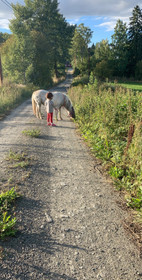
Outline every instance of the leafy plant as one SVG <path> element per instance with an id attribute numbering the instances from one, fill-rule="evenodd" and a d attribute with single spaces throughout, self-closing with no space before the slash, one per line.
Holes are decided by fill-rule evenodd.
<path id="1" fill-rule="evenodd" d="M 24 152 L 20 153 L 15 152 L 11 150 L 10 151 L 8 157 L 7 155 L 7 160 L 11 161 L 12 163 L 12 161 L 17 162 L 17 163 L 12 166 L 11 167 L 11 168 L 15 168 L 19 167 L 24 168 L 28 167 L 30 164 L 29 159 L 25 153 Z"/>
<path id="2" fill-rule="evenodd" d="M 14 227 L 16 223 L 16 218 L 11 218 L 10 214 L 9 216 L 7 212 L 5 212 L 2 214 L 2 218 L 0 220 L 0 236 L 2 239 L 8 236 L 12 236 L 15 235 L 16 231 L 16 229 Z"/>
<path id="3" fill-rule="evenodd" d="M 20 161 L 24 160 L 26 156 L 24 152 L 20 153 L 15 152 L 11 150 L 10 149 L 8 156 L 7 155 L 7 160 L 14 161 Z"/>
<path id="4" fill-rule="evenodd" d="M 2 192 L 0 195 L 0 238 L 3 238 L 7 236 L 11 236 L 15 235 L 16 231 L 15 227 L 16 223 L 16 218 L 11 217 L 11 214 L 8 213 L 11 212 L 12 214 L 12 205 L 16 198 L 17 199 L 19 196 L 20 195 L 16 192 L 14 186 L 12 189 L 6 192 Z"/>
<path id="5" fill-rule="evenodd" d="M 88 143 L 93 154 L 104 162 L 109 173 L 115 180 L 117 185 L 121 190 L 124 189 L 130 196 L 127 202 L 130 206 L 141 211 L 142 205 L 142 192 L 140 188 L 142 184 L 142 151 L 141 147 L 142 139 L 142 94 L 139 92 L 133 91 L 120 86 L 110 87 L 104 83 L 96 85 L 91 76 L 89 84 L 83 87 L 82 86 L 72 87 L 68 93 L 74 105 L 76 113 L 76 121 L 83 137 Z"/>
<path id="6" fill-rule="evenodd" d="M 19 197 L 19 193 L 18 195 L 17 192 L 16 193 L 14 186 L 12 189 L 8 191 L 3 193 L 3 191 L 0 195 L 0 207 L 4 207 L 3 206 L 6 200 L 7 207 L 9 204 L 10 206 L 12 202 L 15 201 L 16 198 Z"/>

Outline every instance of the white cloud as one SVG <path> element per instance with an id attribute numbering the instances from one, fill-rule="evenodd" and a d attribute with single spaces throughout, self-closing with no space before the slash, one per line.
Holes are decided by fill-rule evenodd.
<path id="1" fill-rule="evenodd" d="M 118 20 L 119 19 L 126 23 L 128 26 L 129 21 L 129 17 L 124 17 L 120 16 L 122 17 L 109 17 L 101 18 L 102 23 L 94 25 L 96 28 L 99 27 L 105 27 L 106 31 L 113 31 L 115 26 L 116 26 L 116 24 Z"/>
<path id="2" fill-rule="evenodd" d="M 95 25 L 95 27 L 105 27 L 106 29 L 106 31 L 110 31 L 114 30 L 114 28 L 116 24 L 116 22 L 114 21 L 108 21 L 104 22 L 98 25 Z"/>
<path id="3" fill-rule="evenodd" d="M 0 19 L 0 26 L 2 29 L 6 29 L 9 30 L 9 26 L 8 28 L 9 24 L 9 20 L 7 19 Z"/>
<path id="4" fill-rule="evenodd" d="M 60 0 L 60 4 L 59 5 L 60 11 L 65 17 L 69 18 L 73 18 L 77 16 L 104 16 L 128 16 L 130 15 L 130 11 L 134 8 L 134 6 L 138 5 L 142 7 L 142 3 L 141 0 L 108 0 L 110 1 L 102 0 Z"/>
<path id="5" fill-rule="evenodd" d="M 59 2 L 59 9 L 60 11 L 70 24 L 76 24 L 78 23 L 80 18 L 85 16 L 87 17 L 91 16 L 95 18 L 95 20 L 103 20 L 99 26 L 105 27 L 108 30 L 112 30 L 114 27 L 118 18 L 124 20 L 122 21 L 128 22 L 129 18 L 131 15 L 133 8 L 137 5 L 139 5 L 141 9 L 142 7 L 142 0 L 88 0 L 58 0 Z M 9 29 L 8 24 L 9 26 L 9 21 L 12 17 L 12 9 L 6 5 L 1 1 L 0 2 L 0 29 L 2 28 Z M 24 0 L 13 0 L 7 2 L 15 4 L 18 2 L 24 5 Z"/>

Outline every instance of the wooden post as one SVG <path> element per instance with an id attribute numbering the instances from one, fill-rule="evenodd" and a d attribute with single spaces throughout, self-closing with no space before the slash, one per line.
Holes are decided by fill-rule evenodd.
<path id="1" fill-rule="evenodd" d="M 2 68 L 1 57 L 0 55 L 0 86 L 2 86 L 3 82 Z"/>

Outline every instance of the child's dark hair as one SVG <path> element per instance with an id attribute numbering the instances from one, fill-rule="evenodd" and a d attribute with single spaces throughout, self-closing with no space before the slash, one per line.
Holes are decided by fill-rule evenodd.
<path id="1" fill-rule="evenodd" d="M 53 96 L 52 92 L 47 92 L 46 94 L 46 98 L 51 99 Z"/>

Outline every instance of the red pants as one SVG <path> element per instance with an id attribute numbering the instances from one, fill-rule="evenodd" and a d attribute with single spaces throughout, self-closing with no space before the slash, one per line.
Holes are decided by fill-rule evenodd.
<path id="1" fill-rule="evenodd" d="M 49 123 L 53 123 L 53 113 L 47 113 L 47 122 Z"/>

